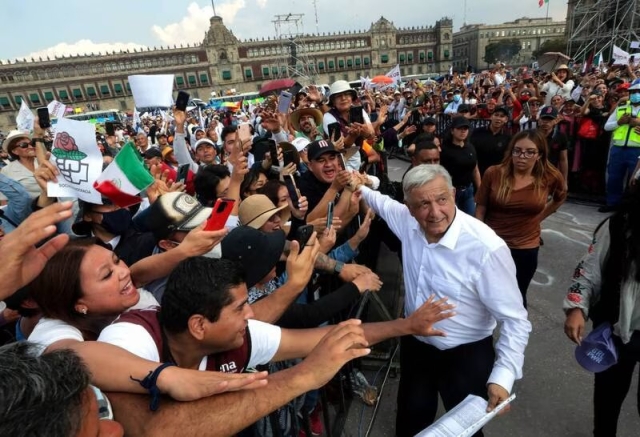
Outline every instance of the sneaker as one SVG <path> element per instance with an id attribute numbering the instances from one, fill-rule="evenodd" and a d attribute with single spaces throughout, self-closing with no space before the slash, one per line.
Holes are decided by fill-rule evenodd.
<path id="1" fill-rule="evenodd" d="M 322 417 L 322 413 L 321 415 L 322 409 L 319 403 L 309 416 L 310 424 L 310 428 L 312 435 L 317 436 L 322 435 L 323 431 L 324 431 Z"/>

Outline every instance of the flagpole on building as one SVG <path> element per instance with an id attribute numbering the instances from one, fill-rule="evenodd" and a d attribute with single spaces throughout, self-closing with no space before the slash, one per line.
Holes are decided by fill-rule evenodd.
<path id="1" fill-rule="evenodd" d="M 213 11 L 213 15 L 216 16 L 217 16 L 216 14 L 214 0 L 211 0 Z"/>
<path id="2" fill-rule="evenodd" d="M 548 24 L 549 12 L 549 10 L 550 0 L 547 0 L 546 17 L 545 24 Z"/>

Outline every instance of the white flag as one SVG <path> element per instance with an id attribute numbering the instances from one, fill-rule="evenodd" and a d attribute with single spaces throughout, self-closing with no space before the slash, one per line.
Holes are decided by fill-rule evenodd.
<path id="1" fill-rule="evenodd" d="M 56 118 L 59 119 L 63 118 L 65 114 L 66 110 L 66 106 L 62 103 L 56 100 L 52 100 L 47 106 L 48 110 L 48 112 Z"/>
<path id="2" fill-rule="evenodd" d="M 396 66 L 389 71 L 386 75 L 388 77 L 392 77 L 390 78 L 394 79 L 395 83 L 398 84 L 401 82 L 401 74 L 399 64 L 396 65 Z"/>
<path id="3" fill-rule="evenodd" d="M 22 99 L 20 108 L 18 114 L 16 118 L 16 122 L 18 130 L 32 132 L 35 120 L 35 117 L 23 99 Z"/>
<path id="4" fill-rule="evenodd" d="M 614 65 L 628 65 L 629 63 L 630 54 L 619 47 L 615 45 L 613 47 L 612 58 L 614 61 Z"/>

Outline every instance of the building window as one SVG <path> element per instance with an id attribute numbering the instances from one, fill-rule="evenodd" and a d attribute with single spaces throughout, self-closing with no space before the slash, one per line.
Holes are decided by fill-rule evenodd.
<path id="1" fill-rule="evenodd" d="M 61 90 L 57 93 L 59 94 L 59 98 L 64 101 L 69 99 L 69 96 L 67 90 Z"/>
<path id="2" fill-rule="evenodd" d="M 364 65 L 366 66 L 370 64 L 370 59 L 367 57 L 365 57 L 364 60 Z"/>
<path id="3" fill-rule="evenodd" d="M 361 64 L 361 60 L 360 58 L 356 58 L 355 60 L 355 64 L 356 66 L 360 66 Z"/>
<path id="4" fill-rule="evenodd" d="M 73 94 L 74 98 L 78 99 L 82 99 L 83 97 L 83 95 L 81 89 L 76 88 L 74 89 L 73 90 Z"/>
<path id="5" fill-rule="evenodd" d="M 420 52 L 419 55 L 419 59 L 420 61 L 424 61 L 425 59 L 425 54 L 424 52 Z"/>
<path id="6" fill-rule="evenodd" d="M 412 62 L 413 60 L 413 53 L 408 53 L 407 58 L 409 62 Z"/>
<path id="7" fill-rule="evenodd" d="M 184 78 L 181 76 L 176 76 L 176 85 L 179 86 L 184 86 Z"/>
<path id="8" fill-rule="evenodd" d="M 264 67 L 263 66 L 262 71 L 263 76 L 268 76 L 270 75 L 270 71 L 269 67 Z"/>
<path id="9" fill-rule="evenodd" d="M 332 69 L 335 68 L 335 64 L 333 60 L 329 60 L 331 61 L 328 61 L 328 68 Z"/>
<path id="10" fill-rule="evenodd" d="M 340 59 L 338 62 L 339 69 L 340 68 L 344 68 L 344 60 Z"/>
<path id="11" fill-rule="evenodd" d="M 383 54 L 382 56 L 381 54 L 381 62 L 383 63 L 387 63 L 389 60 L 389 58 L 387 54 Z"/>
<path id="12" fill-rule="evenodd" d="M 245 77 L 248 78 L 252 78 L 252 68 L 246 68 L 245 71 Z"/>
<path id="13" fill-rule="evenodd" d="M 121 94 L 123 93 L 123 89 L 121 84 L 117 83 L 115 84 L 114 85 L 114 90 L 116 94 Z"/>
<path id="14" fill-rule="evenodd" d="M 45 92 L 44 91 L 44 96 L 46 101 L 48 102 L 52 102 L 50 101 L 54 100 L 54 97 L 52 92 L 47 92 L 49 91 Z"/>
<path id="15" fill-rule="evenodd" d="M 94 87 L 87 87 L 86 89 L 88 96 L 93 97 L 97 96 L 96 95 L 96 91 Z"/>
<path id="16" fill-rule="evenodd" d="M 445 58 L 448 58 L 450 54 L 449 50 L 444 50 L 444 54 Z"/>
<path id="17" fill-rule="evenodd" d="M 196 85 L 197 82 L 196 77 L 197 76 L 192 75 L 188 75 L 188 81 L 189 85 Z"/>
<path id="18" fill-rule="evenodd" d="M 207 84 L 209 82 L 208 79 L 208 75 L 203 73 L 201 74 L 200 75 L 200 82 L 203 84 Z"/>
<path id="19" fill-rule="evenodd" d="M 17 106 L 20 106 L 22 101 L 23 101 L 23 97 L 19 95 L 17 95 L 13 97 Z"/>
<path id="20" fill-rule="evenodd" d="M 349 67 L 349 68 L 353 66 L 353 60 L 351 59 L 347 59 L 347 67 Z"/>
<path id="21" fill-rule="evenodd" d="M 39 104 L 40 102 L 40 98 L 38 94 L 36 93 L 32 93 L 34 94 L 30 94 L 30 100 L 32 103 Z"/>
<path id="22" fill-rule="evenodd" d="M 324 70 L 325 66 L 323 61 L 319 61 L 318 64 L 318 69 L 320 70 Z"/>
<path id="23" fill-rule="evenodd" d="M 277 75 L 278 73 L 278 68 L 279 67 L 276 66 L 272 67 L 271 71 L 273 75 Z M 298 70 L 300 70 L 300 66 L 299 65 L 297 66 Z"/>
<path id="24" fill-rule="evenodd" d="M 11 109 L 11 105 L 9 99 L 6 97 L 0 97 L 0 107 L 3 109 Z"/>
<path id="25" fill-rule="evenodd" d="M 404 53 L 401 53 L 399 56 L 399 58 L 400 62 L 404 62 L 405 61 L 405 57 Z"/>
<path id="26" fill-rule="evenodd" d="M 100 91 L 103 96 L 111 94 L 108 86 L 106 85 L 101 85 L 100 90 Z"/>
<path id="27" fill-rule="evenodd" d="M 230 70 L 225 70 L 222 72 L 222 76 L 223 80 L 231 80 L 232 77 L 231 72 Z"/>

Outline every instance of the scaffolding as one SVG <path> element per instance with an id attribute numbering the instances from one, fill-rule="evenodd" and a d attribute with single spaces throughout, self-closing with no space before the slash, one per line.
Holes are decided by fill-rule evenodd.
<path id="1" fill-rule="evenodd" d="M 276 34 L 276 38 L 281 44 L 277 51 L 278 55 L 277 63 L 278 67 L 278 74 L 273 76 L 279 78 L 289 78 L 314 84 L 317 77 L 317 70 L 315 64 L 310 60 L 308 55 L 309 51 L 306 45 L 303 30 L 303 14 L 288 14 L 286 15 L 275 15 L 273 22 L 275 27 Z"/>
<path id="2" fill-rule="evenodd" d="M 610 58 L 613 44 L 629 52 L 631 42 L 640 41 L 639 33 L 640 23 L 640 0 L 570 0 L 568 4 L 568 15 L 567 19 L 568 31 L 568 54 L 574 59 L 578 61 L 585 59 L 592 55 L 602 52 L 605 59 Z"/>

